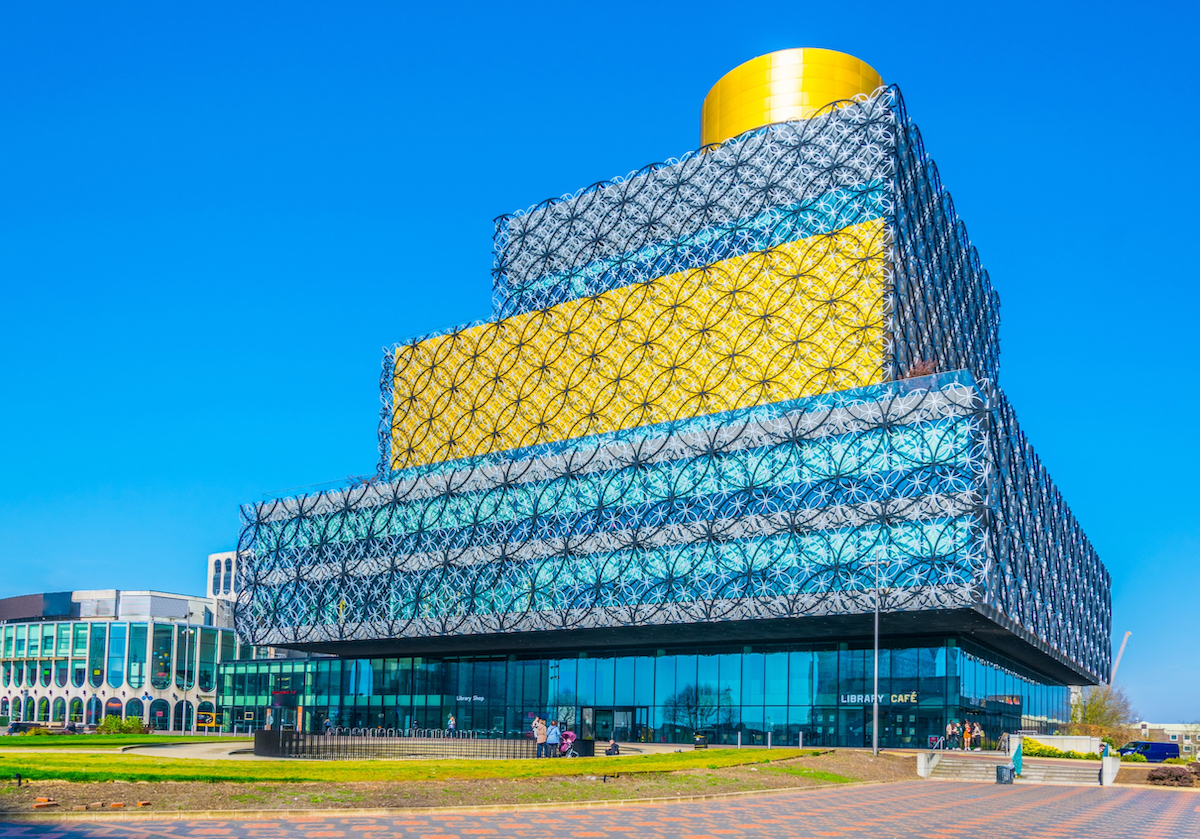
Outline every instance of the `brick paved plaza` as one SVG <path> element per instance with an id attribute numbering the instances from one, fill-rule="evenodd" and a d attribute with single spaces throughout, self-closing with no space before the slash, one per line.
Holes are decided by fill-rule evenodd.
<path id="1" fill-rule="evenodd" d="M 222 837 L 266 839 L 324 839 L 328 837 L 383 839 L 396 837 L 432 839 L 602 837 L 684 839 L 847 837 L 902 839 L 985 839 L 1074 839 L 1176 839 L 1200 836 L 1200 794 L 1175 790 L 1050 786 L 1001 787 L 993 785 L 920 781 L 903 783 L 801 791 L 705 802 L 564 810 L 374 818 L 348 817 L 267 821 L 144 822 L 0 824 L 0 837 L 38 837 L 42 839 L 158 839 L 165 837 Z"/>

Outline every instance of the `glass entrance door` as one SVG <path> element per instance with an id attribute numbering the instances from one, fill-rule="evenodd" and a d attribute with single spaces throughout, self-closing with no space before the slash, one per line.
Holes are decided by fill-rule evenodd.
<path id="1" fill-rule="evenodd" d="M 838 745 L 849 747 L 862 747 L 870 745 L 871 718 L 871 709 L 861 707 L 841 708 L 838 714 Z"/>
<path id="2" fill-rule="evenodd" d="M 614 710 L 613 717 L 612 737 L 619 742 L 628 742 L 634 739 L 634 712 L 630 709 Z"/>
<path id="3" fill-rule="evenodd" d="M 593 739 L 603 743 L 615 738 L 619 742 L 632 742 L 646 739 L 646 735 L 649 717 L 649 709 L 645 707 L 624 707 L 620 708 L 582 708 L 582 738 Z"/>
<path id="4" fill-rule="evenodd" d="M 271 709 L 276 729 L 281 731 L 288 730 L 295 730 L 297 719 L 297 708 L 293 707 L 275 707 Z"/>
<path id="5" fill-rule="evenodd" d="M 596 709 L 595 712 L 594 734 L 597 741 L 606 742 L 612 738 L 614 733 L 614 721 L 615 711 L 611 709 Z"/>

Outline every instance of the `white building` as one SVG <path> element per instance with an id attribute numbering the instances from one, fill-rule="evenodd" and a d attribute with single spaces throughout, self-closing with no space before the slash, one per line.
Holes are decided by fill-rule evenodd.
<path id="1" fill-rule="evenodd" d="M 216 600 L 231 602 L 236 599 L 240 581 L 238 563 L 238 556 L 236 551 L 230 551 L 210 554 L 208 558 L 207 593 L 208 598 Z"/>
<path id="2" fill-rule="evenodd" d="M 1180 757 L 1196 759 L 1200 754 L 1200 722 L 1186 723 L 1155 723 L 1141 720 L 1138 724 L 1140 731 L 1140 739 L 1153 742 L 1165 742 L 1178 743 L 1180 750 Z"/>
<path id="3" fill-rule="evenodd" d="M 54 728 L 68 723 L 97 724 L 106 716 L 138 717 L 155 730 L 192 731 L 198 715 L 217 710 L 217 664 L 223 661 L 264 656 L 268 651 L 238 644 L 233 633 L 229 600 L 149 591 L 98 590 L 34 594 L 0 599 L 0 716 L 11 720 L 38 721 Z"/>

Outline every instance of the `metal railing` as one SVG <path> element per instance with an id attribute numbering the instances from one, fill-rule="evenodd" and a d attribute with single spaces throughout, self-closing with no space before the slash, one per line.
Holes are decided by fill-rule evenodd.
<path id="1" fill-rule="evenodd" d="M 928 757 L 931 758 L 939 752 L 945 753 L 946 747 L 946 737 L 939 736 L 932 742 Z"/>
<path id="2" fill-rule="evenodd" d="M 536 758 L 536 744 L 531 740 L 520 740 L 479 738 L 475 732 L 459 732 L 440 729 L 382 729 L 337 727 L 320 734 L 289 731 L 260 731 L 255 734 L 254 754 L 263 756 L 325 760 L 519 759 Z"/>

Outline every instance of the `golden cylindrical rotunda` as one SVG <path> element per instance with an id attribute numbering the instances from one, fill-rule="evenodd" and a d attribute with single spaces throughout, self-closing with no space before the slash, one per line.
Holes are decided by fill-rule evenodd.
<path id="1" fill-rule="evenodd" d="M 848 99 L 857 94 L 870 94 L 884 84 L 880 74 L 863 61 L 845 53 L 820 48 L 796 48 L 777 51 L 751 59 L 728 72 L 711 88 L 704 101 L 702 114 L 701 143 L 705 145 L 722 142 L 757 127 L 789 120 L 804 119 L 831 102 Z"/>

